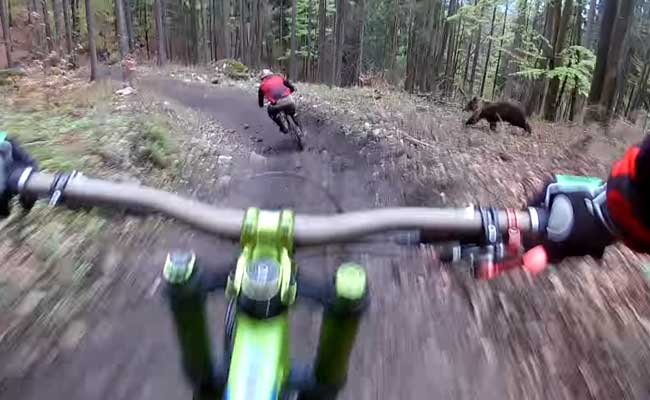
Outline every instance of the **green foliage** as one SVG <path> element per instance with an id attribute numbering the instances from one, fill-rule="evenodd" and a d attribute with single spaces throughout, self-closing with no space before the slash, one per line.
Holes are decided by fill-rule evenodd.
<path id="1" fill-rule="evenodd" d="M 562 64 L 552 70 L 540 68 L 526 68 L 514 74 L 522 77 L 533 80 L 545 78 L 550 79 L 558 78 L 563 81 L 566 80 L 568 89 L 576 88 L 579 94 L 587 96 L 590 88 L 592 76 L 595 65 L 596 58 L 591 50 L 581 46 L 570 46 L 563 51 L 560 55 Z"/>

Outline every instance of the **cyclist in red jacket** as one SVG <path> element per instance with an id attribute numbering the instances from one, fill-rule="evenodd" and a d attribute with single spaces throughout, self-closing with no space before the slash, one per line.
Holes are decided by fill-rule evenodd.
<path id="1" fill-rule="evenodd" d="M 258 92 L 258 104 L 261 109 L 264 105 L 265 98 L 270 103 L 267 109 L 269 116 L 279 127 L 282 133 L 288 133 L 288 127 L 284 126 L 278 114 L 283 111 L 289 116 L 300 126 L 296 118 L 296 108 L 295 103 L 291 94 L 297 90 L 292 83 L 279 74 L 274 74 L 270 69 L 264 69 L 260 75 L 261 83 Z"/>

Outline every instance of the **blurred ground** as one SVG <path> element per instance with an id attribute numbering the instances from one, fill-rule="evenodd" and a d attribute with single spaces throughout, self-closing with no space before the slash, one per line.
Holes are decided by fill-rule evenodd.
<path id="1" fill-rule="evenodd" d="M 120 97 L 111 82 L 89 86 L 75 75 L 25 79 L 3 93 L 0 126 L 21 138 L 46 168 L 78 168 L 95 175 L 138 181 L 191 195 L 215 204 L 270 207 L 289 206 L 308 212 L 332 212 L 334 207 L 318 186 L 331 193 L 345 210 L 401 204 L 455 206 L 472 203 L 519 206 L 543 175 L 554 171 L 606 175 L 610 161 L 642 135 L 634 128 L 621 124 L 606 132 L 597 127 L 574 127 L 533 122 L 532 137 L 508 126 L 493 134 L 485 127 L 463 129 L 460 107 L 380 89 L 341 89 L 299 84 L 300 109 L 307 128 L 307 151 L 295 154 L 292 142 L 278 133 L 263 110 L 257 109 L 254 83 L 225 81 L 211 86 L 209 72 L 176 68 L 155 72 L 142 67 L 136 95 Z M 586 259 L 570 262 L 533 279 L 522 273 L 513 273 L 492 282 L 473 282 L 466 275 L 437 267 L 426 250 L 412 251 L 378 244 L 328 248 L 299 254 L 303 271 L 325 278 L 341 259 L 353 259 L 368 265 L 374 299 L 352 359 L 351 376 L 343 398 L 368 399 L 418 398 L 511 399 L 647 398 L 650 388 L 648 335 L 650 328 L 649 261 L 619 247 L 609 249 L 603 266 Z M 189 399 L 178 363 L 173 334 L 159 289 L 161 262 L 168 247 L 192 246 L 212 269 L 235 254 L 233 246 L 168 222 L 97 212 L 77 214 L 40 207 L 26 219 L 12 218 L 2 230 L 4 262 L 0 268 L 0 397 L 16 399 Z M 317 340 L 318 311 L 301 305 L 295 316 L 295 348 L 297 355 L 310 356 Z M 211 304 L 215 336 L 221 331 L 222 298 L 216 295 Z M 283 172 L 285 176 L 246 179 L 251 174 Z M 308 179 L 286 176 L 288 172 Z"/>

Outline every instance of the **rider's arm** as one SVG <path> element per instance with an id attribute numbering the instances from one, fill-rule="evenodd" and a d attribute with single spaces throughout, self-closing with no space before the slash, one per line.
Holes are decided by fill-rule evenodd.
<path id="1" fill-rule="evenodd" d="M 264 105 L 264 95 L 261 86 L 260 86 L 258 90 L 258 104 L 261 109 Z"/>
<path id="2" fill-rule="evenodd" d="M 296 90 L 295 86 L 288 80 L 286 78 L 283 83 L 286 87 L 290 89 L 291 93 L 295 92 Z"/>
<path id="3" fill-rule="evenodd" d="M 650 134 L 641 144 L 630 148 L 621 159 L 614 164 L 607 185 L 607 207 L 609 215 L 615 225 L 622 240 L 627 246 L 639 252 L 650 253 Z"/>

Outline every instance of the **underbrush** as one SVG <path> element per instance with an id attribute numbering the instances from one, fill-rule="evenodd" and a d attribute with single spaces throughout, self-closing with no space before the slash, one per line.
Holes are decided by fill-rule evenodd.
<path id="1" fill-rule="evenodd" d="M 116 97 L 110 82 L 90 84 L 74 78 L 49 83 L 42 80 L 19 82 L 19 88 L 9 88 L 0 92 L 0 131 L 5 131 L 19 142 L 37 161 L 42 171 L 80 170 L 86 175 L 117 179 L 133 179 L 151 184 L 173 177 L 179 151 L 177 141 L 172 138 L 173 126 L 168 118 L 141 105 L 136 97 Z M 10 218 L 0 221 L 0 256 L 4 257 L 0 270 L 0 351 L 18 344 L 23 351 L 34 344 L 28 332 L 49 332 L 53 340 L 66 329 L 67 323 L 111 282 L 100 277 L 104 274 L 102 255 L 106 247 L 118 243 L 121 235 L 133 228 L 127 220 L 111 217 L 99 210 L 71 210 L 49 207 L 45 201 L 40 201 L 30 213 L 25 215 L 16 207 Z M 15 361 L 25 369 L 30 361 Z M 22 354 L 20 350 L 12 350 L 10 354 Z M 145 225 L 139 224 L 138 229 L 150 229 Z"/>

